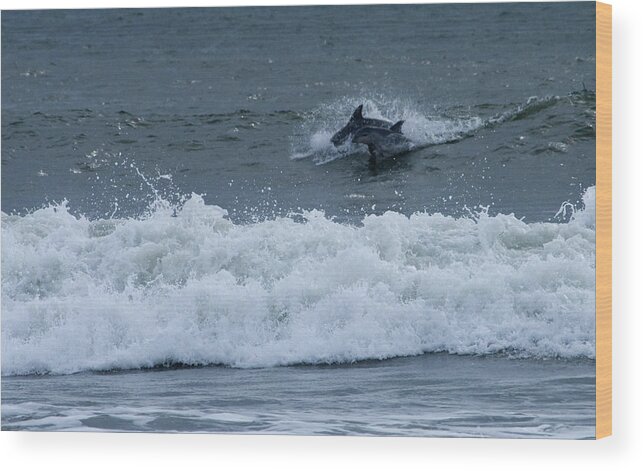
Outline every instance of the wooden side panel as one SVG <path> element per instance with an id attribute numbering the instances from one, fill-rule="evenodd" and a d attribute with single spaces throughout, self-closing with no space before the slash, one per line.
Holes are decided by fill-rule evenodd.
<path id="1" fill-rule="evenodd" d="M 612 137 L 612 6 L 596 2 L 596 9 L 596 161 L 596 328 L 596 439 L 608 436 L 612 433 L 612 255 Z"/>

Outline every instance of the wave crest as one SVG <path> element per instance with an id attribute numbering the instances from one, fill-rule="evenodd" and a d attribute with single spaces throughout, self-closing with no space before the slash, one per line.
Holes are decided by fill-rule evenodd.
<path id="1" fill-rule="evenodd" d="M 409 217 L 395 212 L 368 216 L 358 226 L 337 223 L 318 211 L 245 225 L 231 223 L 221 207 L 205 204 L 201 197 L 193 194 L 179 209 L 158 203 L 144 218 L 90 220 L 70 214 L 65 203 L 20 216 L 2 214 L 2 370 L 4 375 L 43 373 L 67 374 L 79 371 L 150 367 L 173 364 L 260 367 L 301 363 L 334 363 L 436 352 L 460 354 L 508 354 L 523 357 L 594 358 L 595 264 L 594 188 L 585 193 L 584 206 L 566 223 L 525 223 L 511 215 L 489 216 L 485 211 L 467 219 L 420 212 Z"/>

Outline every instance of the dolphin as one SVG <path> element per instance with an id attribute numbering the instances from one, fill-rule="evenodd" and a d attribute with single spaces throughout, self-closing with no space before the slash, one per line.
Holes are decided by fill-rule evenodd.
<path id="1" fill-rule="evenodd" d="M 343 144 L 359 130 L 366 127 L 375 128 L 389 128 L 393 123 L 389 121 L 371 118 L 365 118 L 363 115 L 363 104 L 360 104 L 354 111 L 348 123 L 340 130 L 333 135 L 331 141 L 337 148 Z"/>
<path id="2" fill-rule="evenodd" d="M 364 127 L 355 132 L 352 139 L 353 144 L 354 143 L 367 145 L 370 156 L 370 163 L 374 164 L 377 157 L 383 157 L 395 155 L 410 150 L 412 142 L 402 134 L 402 127 L 404 120 L 397 122 L 389 128 L 369 127 Z"/>

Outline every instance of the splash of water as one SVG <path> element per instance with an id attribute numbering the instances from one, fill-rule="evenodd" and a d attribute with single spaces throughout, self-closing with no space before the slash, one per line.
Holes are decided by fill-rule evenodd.
<path id="1" fill-rule="evenodd" d="M 392 121 L 404 120 L 403 132 L 410 140 L 414 149 L 457 141 L 472 135 L 479 129 L 501 125 L 509 121 L 528 118 L 555 105 L 563 99 L 578 100 L 583 94 L 573 93 L 567 96 L 530 97 L 523 103 L 512 105 L 505 110 L 486 118 L 474 115 L 453 117 L 438 113 L 433 109 L 425 109 L 412 101 L 380 95 L 353 97 L 343 97 L 335 101 L 323 104 L 307 113 L 291 140 L 291 160 L 311 159 L 318 165 L 325 164 L 337 159 L 366 153 L 365 148 L 348 142 L 337 148 L 330 141 L 331 136 L 345 125 L 356 107 L 360 104 L 364 104 L 364 116 Z"/>
<path id="2" fill-rule="evenodd" d="M 434 352 L 461 354 L 505 354 L 523 357 L 594 358 L 595 266 L 594 189 L 586 191 L 583 209 L 577 209 L 568 223 L 525 223 L 510 215 L 490 216 L 485 210 L 464 218 L 422 213 L 407 216 L 394 212 L 365 217 L 359 226 L 336 223 L 319 211 L 303 211 L 297 218 L 287 217 L 243 225 L 230 222 L 223 208 L 207 204 L 195 193 L 181 204 L 158 202 L 139 218 L 110 217 L 94 220 L 71 214 L 66 202 L 46 207 L 23 216 L 2 214 L 2 374 L 63 373 L 182 364 L 191 365 L 222 364 L 237 367 L 257 367 L 305 363 L 348 362 Z"/>
<path id="3" fill-rule="evenodd" d="M 412 142 L 415 147 L 444 143 L 460 138 L 483 125 L 483 121 L 476 117 L 471 117 L 459 119 L 447 118 L 422 109 L 412 102 L 383 96 L 370 96 L 368 97 L 344 97 L 330 103 L 323 104 L 306 114 L 295 135 L 291 140 L 291 159 L 297 160 L 310 158 L 318 164 L 325 164 L 335 159 L 366 152 L 360 146 L 348 142 L 337 148 L 330 141 L 331 136 L 339 129 L 345 125 L 355 108 L 360 104 L 364 104 L 364 116 L 396 122 L 404 119 L 403 132 Z"/>

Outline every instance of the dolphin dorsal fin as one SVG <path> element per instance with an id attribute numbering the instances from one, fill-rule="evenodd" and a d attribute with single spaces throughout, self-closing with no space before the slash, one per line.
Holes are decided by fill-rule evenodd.
<path id="1" fill-rule="evenodd" d="M 357 120 L 363 120 L 362 109 L 363 111 L 363 104 L 360 104 L 355 110 L 352 115 L 352 119 Z"/>
<path id="2" fill-rule="evenodd" d="M 390 131 L 391 131 L 395 133 L 402 133 L 402 126 L 404 122 L 404 120 L 400 120 L 391 126 Z"/>

